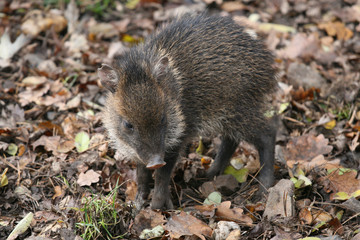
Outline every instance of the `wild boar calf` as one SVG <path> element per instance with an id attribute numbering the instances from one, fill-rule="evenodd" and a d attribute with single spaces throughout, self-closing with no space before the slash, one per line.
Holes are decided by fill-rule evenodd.
<path id="1" fill-rule="evenodd" d="M 137 206 L 141 206 L 149 193 L 149 183 L 151 179 L 151 169 L 155 169 L 155 186 L 151 204 L 154 209 L 173 207 L 170 196 L 169 185 L 172 171 L 181 151 L 192 138 L 200 136 L 212 136 L 221 135 L 222 142 L 214 162 L 208 172 L 208 176 L 212 177 L 221 173 L 227 165 L 240 140 L 244 140 L 255 145 L 259 152 L 262 167 L 258 179 L 266 187 L 272 186 L 274 180 L 273 173 L 275 130 L 264 116 L 268 98 L 277 85 L 272 55 L 264 46 L 262 42 L 252 37 L 229 18 L 200 15 L 179 18 L 149 37 L 145 43 L 133 48 L 115 60 L 113 67 L 103 64 L 98 73 L 103 85 L 110 91 L 106 102 L 103 121 L 108 133 L 116 148 L 126 157 L 137 161 L 138 192 L 136 199 Z"/>

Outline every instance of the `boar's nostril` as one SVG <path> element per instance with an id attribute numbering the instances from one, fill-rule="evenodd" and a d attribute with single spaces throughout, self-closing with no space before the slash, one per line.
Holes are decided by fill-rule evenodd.
<path id="1" fill-rule="evenodd" d="M 165 165 L 166 163 L 160 155 L 154 155 L 149 161 L 146 167 L 149 169 L 157 169 Z"/>

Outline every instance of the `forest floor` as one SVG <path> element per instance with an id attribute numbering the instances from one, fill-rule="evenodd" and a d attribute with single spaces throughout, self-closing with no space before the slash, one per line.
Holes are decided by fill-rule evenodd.
<path id="1" fill-rule="evenodd" d="M 360 139 L 360 0 L 268 0 L 264 1 L 252 0 L 233 1 L 217 0 L 169 0 L 87 1 L 27 0 L 8 1 L 0 1 L 0 239 L 149 239 L 302 239 L 360 239 Z M 274 53 L 279 87 L 273 98 L 274 109 L 279 116 L 276 150 L 275 175 L 277 185 L 258 202 L 254 197 L 259 187 L 255 177 L 260 168 L 257 151 L 247 143 L 241 143 L 224 175 L 212 181 L 202 179 L 200 173 L 210 165 L 217 151 L 219 138 L 194 141 L 177 165 L 172 177 L 171 188 L 175 209 L 170 211 L 153 211 L 148 207 L 137 213 L 132 204 L 137 189 L 135 163 L 124 159 L 111 148 L 102 123 L 101 111 L 107 95 L 97 76 L 97 69 L 103 63 L 111 64 L 113 57 L 142 42 L 160 25 L 170 21 L 176 14 L 191 12 L 199 13 L 206 10 L 211 14 L 229 16 L 265 41 L 268 48 Z"/>

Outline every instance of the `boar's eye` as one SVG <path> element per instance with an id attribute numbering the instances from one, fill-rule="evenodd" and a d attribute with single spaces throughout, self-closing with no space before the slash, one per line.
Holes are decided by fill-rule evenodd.
<path id="1" fill-rule="evenodd" d="M 125 128 L 126 129 L 132 131 L 133 129 L 133 125 L 127 121 L 125 120 L 123 120 L 123 125 Z"/>

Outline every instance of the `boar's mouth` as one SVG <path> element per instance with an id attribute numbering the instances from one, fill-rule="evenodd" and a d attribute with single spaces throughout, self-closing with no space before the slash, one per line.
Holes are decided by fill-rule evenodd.
<path id="1" fill-rule="evenodd" d="M 151 169 L 157 169 L 167 164 L 166 163 L 165 161 L 164 161 L 162 156 L 158 155 L 154 155 L 149 161 L 147 165 L 146 164 L 146 168 Z"/>

